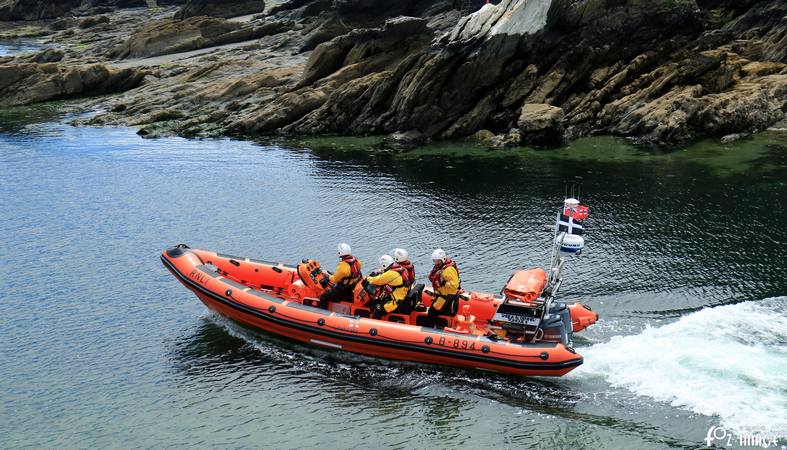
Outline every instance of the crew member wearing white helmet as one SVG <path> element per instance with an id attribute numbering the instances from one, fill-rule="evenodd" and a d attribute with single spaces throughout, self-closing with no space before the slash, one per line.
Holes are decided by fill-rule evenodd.
<path id="1" fill-rule="evenodd" d="M 327 308 L 329 302 L 348 301 L 352 301 L 355 285 L 362 279 L 361 268 L 361 262 L 351 254 L 351 247 L 345 243 L 339 243 L 337 249 L 340 260 L 335 271 L 331 276 L 328 283 L 328 287 L 320 297 L 320 307 Z"/>
<path id="2" fill-rule="evenodd" d="M 428 311 L 426 326 L 433 327 L 437 326 L 437 320 L 439 315 L 450 316 L 454 316 L 458 310 L 458 294 L 461 284 L 459 276 L 459 270 L 455 263 L 447 256 L 444 250 L 438 248 L 433 252 L 431 257 L 435 265 L 429 275 L 435 296 L 431 306 Z"/>
<path id="3" fill-rule="evenodd" d="M 391 255 L 384 255 L 379 258 L 379 262 L 381 267 L 381 274 L 374 276 L 370 276 L 365 279 L 365 283 L 371 284 L 378 287 L 371 317 L 374 319 L 380 319 L 385 314 L 394 312 L 404 300 L 409 290 L 409 281 L 407 272 L 403 267 L 396 263 Z"/>
<path id="4" fill-rule="evenodd" d="M 408 252 L 404 249 L 400 248 L 395 248 L 392 252 L 393 258 L 395 262 L 401 266 L 407 271 L 408 279 L 408 288 L 412 286 L 415 281 L 416 277 L 415 272 L 415 268 L 409 258 Z"/>

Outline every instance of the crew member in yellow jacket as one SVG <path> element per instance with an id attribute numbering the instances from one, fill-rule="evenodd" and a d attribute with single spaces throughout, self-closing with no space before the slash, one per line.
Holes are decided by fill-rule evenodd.
<path id="1" fill-rule="evenodd" d="M 394 312 L 403 302 L 409 291 L 409 282 L 407 270 L 395 262 L 393 258 L 389 255 L 384 255 L 379 258 L 382 274 L 367 277 L 363 282 L 378 286 L 376 294 L 371 317 L 374 319 L 380 319 L 385 314 Z"/>
<path id="2" fill-rule="evenodd" d="M 351 247 L 345 243 L 340 243 L 337 247 L 338 253 L 340 260 L 335 271 L 330 277 L 327 288 L 320 296 L 319 306 L 323 308 L 328 308 L 329 302 L 352 301 L 353 297 L 353 292 L 356 285 L 362 279 L 361 268 L 361 262 L 351 254 Z"/>
<path id="3" fill-rule="evenodd" d="M 455 316 L 458 310 L 459 291 L 461 288 L 461 283 L 459 275 L 459 270 L 455 263 L 448 257 L 444 250 L 437 248 L 432 254 L 432 258 L 434 266 L 429 276 L 435 296 L 431 306 L 428 311 L 427 318 L 425 326 L 433 327 L 437 326 L 438 316 Z"/>

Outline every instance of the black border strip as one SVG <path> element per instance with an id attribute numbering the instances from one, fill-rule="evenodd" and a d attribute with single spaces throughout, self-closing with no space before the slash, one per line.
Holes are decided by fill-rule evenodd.
<path id="1" fill-rule="evenodd" d="M 582 357 L 559 363 L 545 362 L 538 363 L 522 362 L 511 360 L 464 353 L 447 350 L 402 344 L 397 342 L 388 342 L 375 339 L 371 339 L 360 336 L 334 332 L 324 328 L 317 328 L 296 323 L 265 314 L 258 310 L 221 296 L 195 283 L 186 277 L 171 263 L 162 255 L 161 260 L 174 274 L 189 286 L 211 297 L 217 301 L 235 309 L 266 321 L 297 329 L 317 335 L 321 335 L 347 341 L 353 341 L 365 344 L 399 349 L 476 362 L 520 369 L 545 370 L 559 370 L 577 367 L 583 363 Z"/>

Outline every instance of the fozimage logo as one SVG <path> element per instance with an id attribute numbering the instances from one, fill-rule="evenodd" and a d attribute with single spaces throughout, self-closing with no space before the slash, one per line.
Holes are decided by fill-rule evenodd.
<path id="1" fill-rule="evenodd" d="M 707 446 L 715 444 L 720 444 L 727 447 L 737 446 L 742 447 L 756 447 L 765 448 L 778 447 L 781 436 L 768 430 L 764 427 L 747 427 L 737 433 L 735 433 L 720 426 L 711 426 L 708 431 L 704 441 Z M 787 450 L 787 445 L 781 445 L 781 450 Z"/>

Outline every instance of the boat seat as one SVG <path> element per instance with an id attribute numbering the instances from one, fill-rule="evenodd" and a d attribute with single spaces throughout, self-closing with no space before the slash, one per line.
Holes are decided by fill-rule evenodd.
<path id="1" fill-rule="evenodd" d="M 403 323 L 407 323 L 409 322 L 409 318 L 407 315 L 392 313 L 387 315 L 387 320 L 391 322 Z"/>
<path id="2" fill-rule="evenodd" d="M 422 326 L 426 323 L 427 317 L 427 313 L 425 312 L 416 312 L 412 314 L 413 319 L 411 319 L 411 323 L 417 325 Z"/>
<path id="3" fill-rule="evenodd" d="M 368 309 L 364 308 L 355 308 L 354 313 L 354 315 L 365 318 L 369 318 L 370 316 L 370 312 Z"/>

